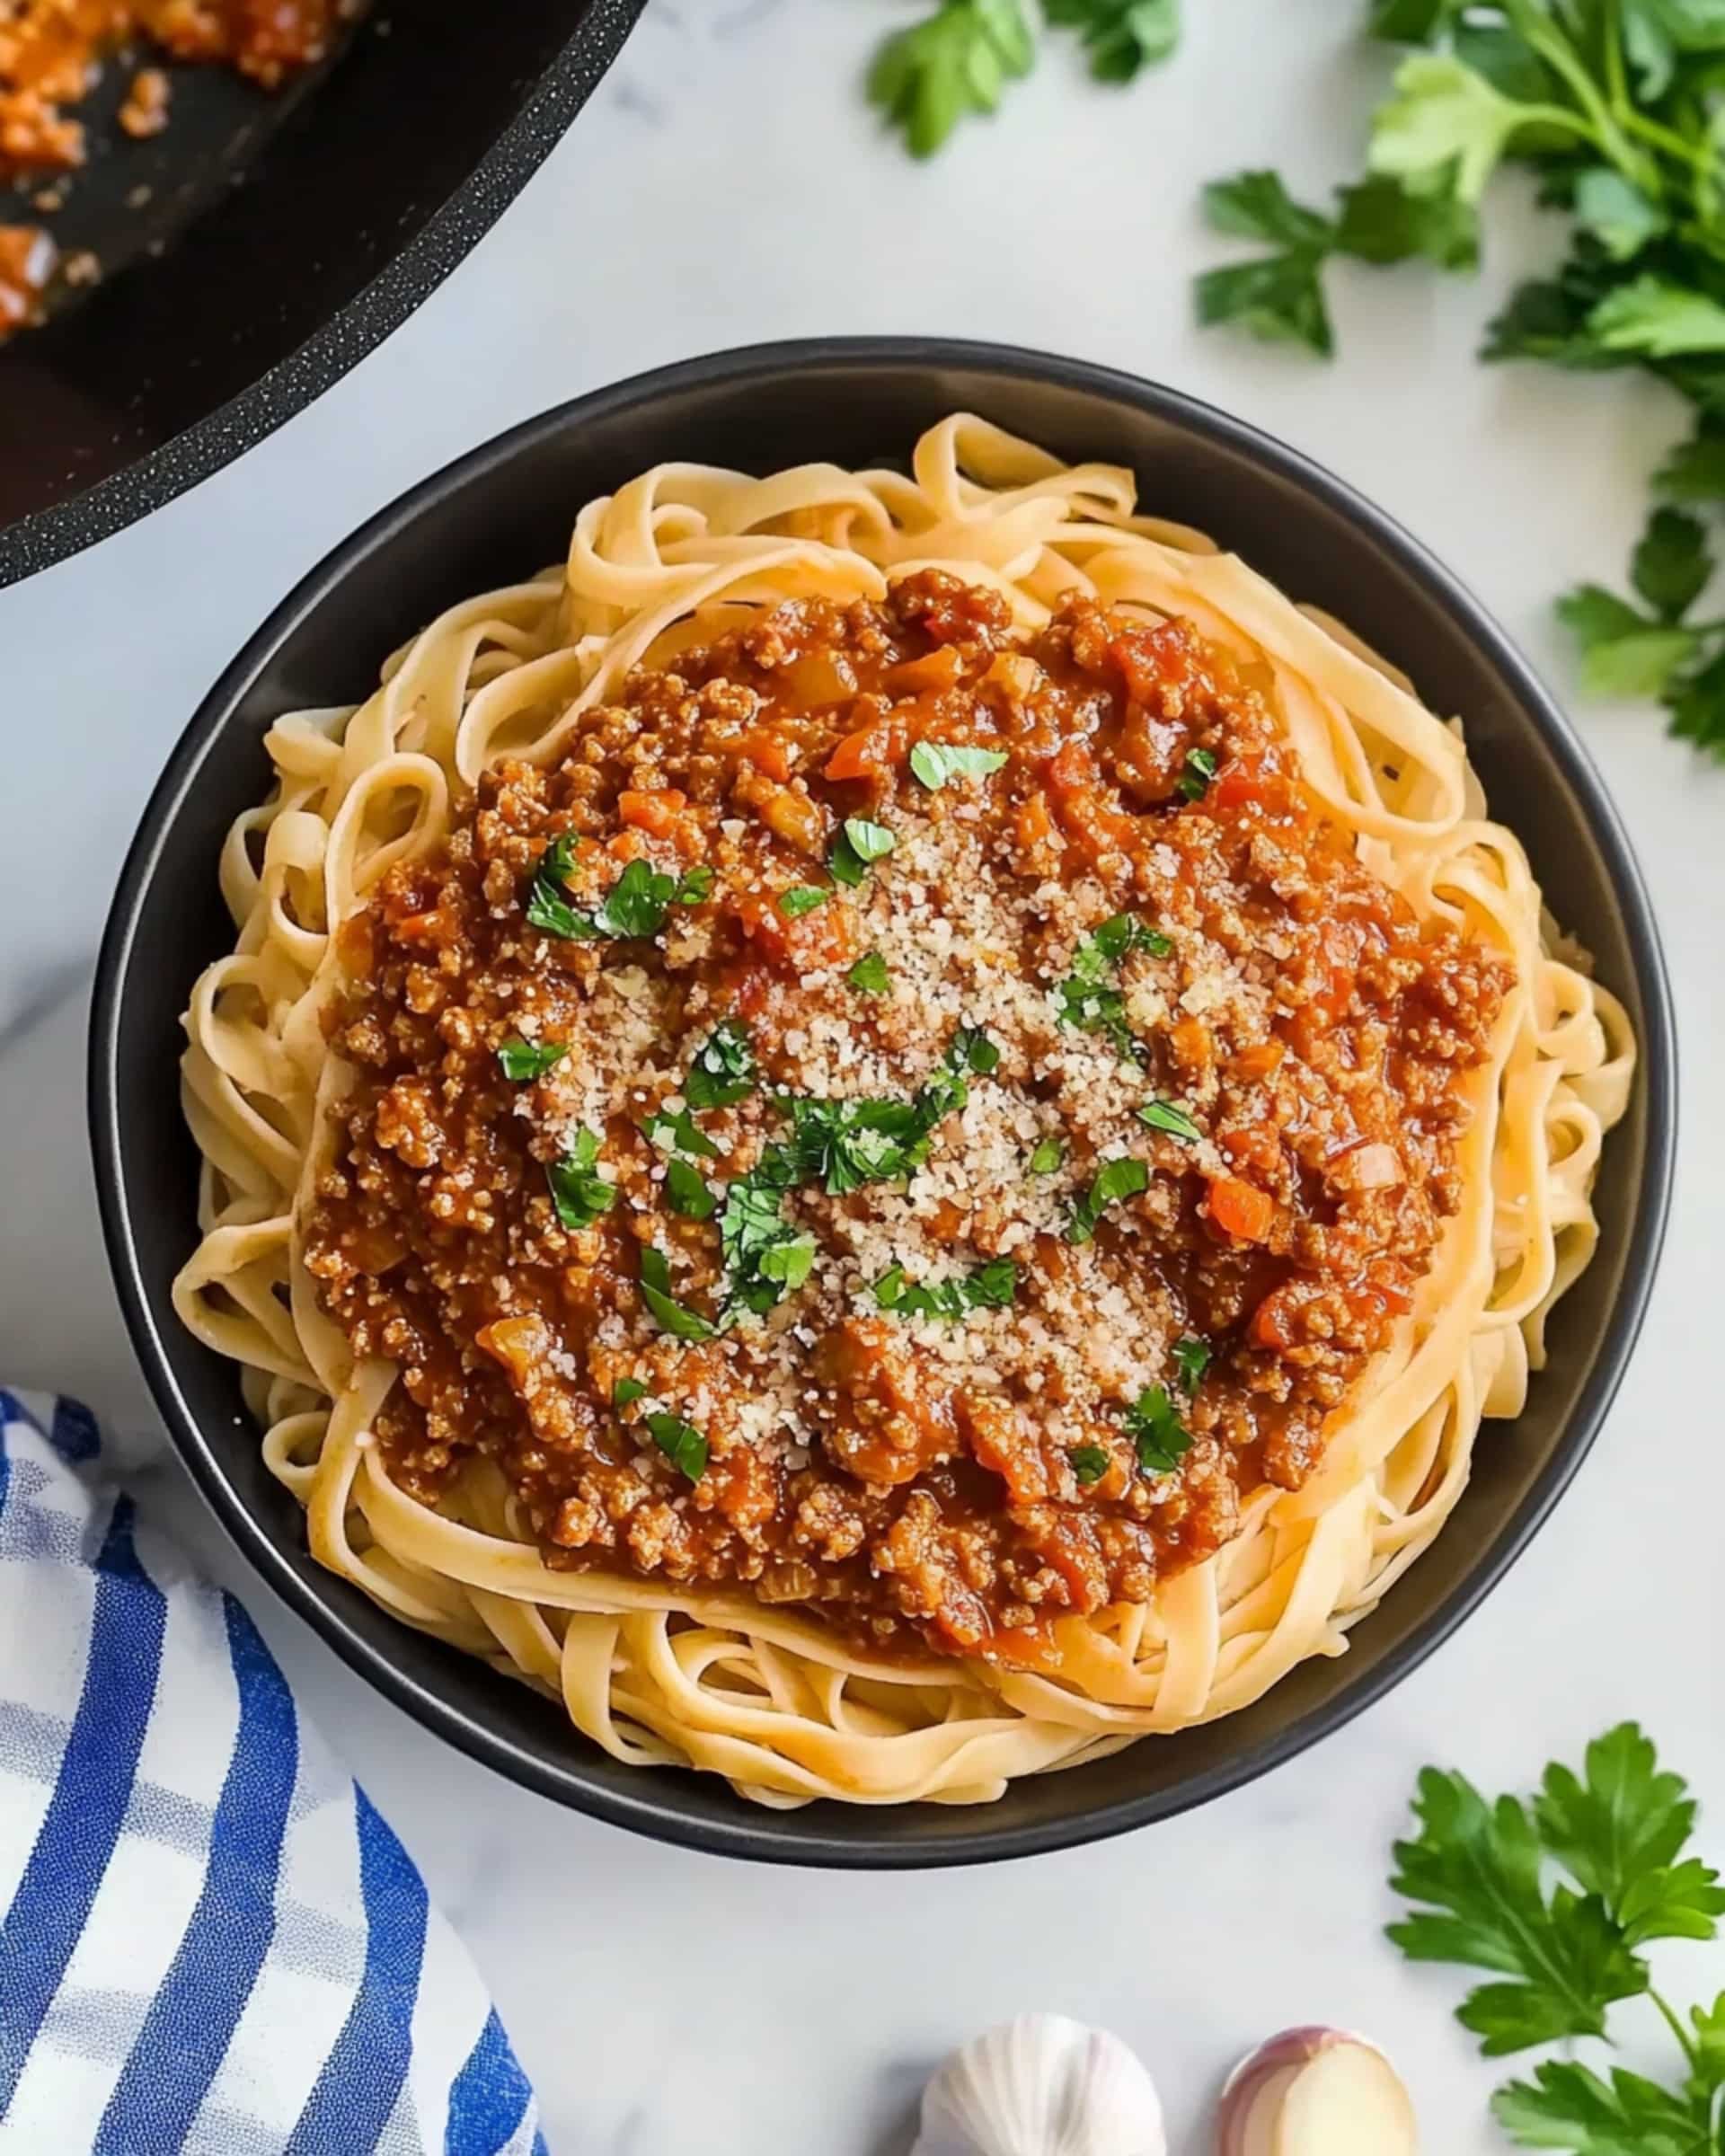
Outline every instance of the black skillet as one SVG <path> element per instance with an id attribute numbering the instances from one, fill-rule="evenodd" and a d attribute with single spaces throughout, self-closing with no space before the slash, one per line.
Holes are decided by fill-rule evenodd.
<path id="1" fill-rule="evenodd" d="M 0 346 L 0 588 L 109 534 L 202 479 L 323 391 L 408 315 L 485 231 L 563 131 L 620 49 L 644 0 L 512 0 L 506 7 L 455 0 L 377 0 L 327 63 L 279 95 L 268 96 L 224 68 L 175 69 L 171 127 L 148 143 L 130 143 L 111 123 L 130 70 L 115 65 L 84 111 L 92 158 L 49 222 L 61 248 L 100 257 L 102 282 L 57 296 L 46 324 Z M 0 189 L 0 222 L 34 219 L 28 199 Z"/>

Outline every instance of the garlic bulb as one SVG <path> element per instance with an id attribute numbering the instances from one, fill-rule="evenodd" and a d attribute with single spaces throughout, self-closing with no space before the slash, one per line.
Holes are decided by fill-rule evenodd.
<path id="1" fill-rule="evenodd" d="M 909 2156 L 1167 2156 L 1162 2106 L 1148 2072 L 1119 2038 L 1057 2015 L 1027 2015 L 999 2026 L 958 2050 L 935 2073 L 924 2096 L 920 2134 Z"/>

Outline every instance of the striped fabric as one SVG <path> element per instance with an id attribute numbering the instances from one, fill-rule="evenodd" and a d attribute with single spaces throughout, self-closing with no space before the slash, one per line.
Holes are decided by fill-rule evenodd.
<path id="1" fill-rule="evenodd" d="M 0 1392 L 0 2156 L 526 2156 L 544 2150 L 530 2089 L 475 1971 L 392 1830 L 303 1721 L 280 1670 L 242 1607 L 197 1578 L 135 1515 L 132 1501 L 91 1474 L 100 1446 L 94 1421 L 72 1403 Z"/>

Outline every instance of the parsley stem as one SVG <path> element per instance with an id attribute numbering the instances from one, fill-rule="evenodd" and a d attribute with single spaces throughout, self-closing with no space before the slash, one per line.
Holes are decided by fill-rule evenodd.
<path id="1" fill-rule="evenodd" d="M 1591 139 L 1631 180 L 1641 185 L 1647 176 L 1645 163 L 1626 138 L 1611 107 L 1600 94 L 1582 60 L 1568 39 L 1526 0 L 1508 0 L 1508 11 L 1524 41 L 1566 84 L 1580 112 L 1534 102 L 1522 107 L 1524 126 L 1536 121 L 1562 128 Z"/>
<path id="2" fill-rule="evenodd" d="M 1622 20 L 1622 0 L 1606 0 L 1606 17 L 1602 33 L 1604 45 L 1608 98 L 1614 113 L 1621 122 L 1632 114 L 1624 64 Z"/>
<path id="3" fill-rule="evenodd" d="M 1619 116 L 1623 128 L 1642 139 L 1700 171 L 1710 169 L 1715 154 L 1712 148 L 1688 142 L 1674 131 L 1632 110 L 1627 110 Z"/>
<path id="4" fill-rule="evenodd" d="M 1693 2072 L 1697 2069 L 1698 2060 L 1695 2044 L 1671 2006 L 1658 1990 L 1650 1985 L 1647 1994 L 1667 2022 L 1684 2054 L 1686 2063 Z"/>

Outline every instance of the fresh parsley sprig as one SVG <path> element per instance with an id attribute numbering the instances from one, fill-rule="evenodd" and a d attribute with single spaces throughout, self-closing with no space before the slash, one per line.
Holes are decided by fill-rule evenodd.
<path id="1" fill-rule="evenodd" d="M 1331 353 L 1335 343 L 1322 283 L 1327 264 L 1340 255 L 1383 264 L 1420 256 L 1444 269 L 1473 269 L 1480 255 L 1480 206 L 1491 176 L 1507 163 L 1533 171 L 1544 205 L 1568 216 L 1567 252 L 1549 275 L 1523 285 L 1487 331 L 1482 357 L 1598 371 L 1635 367 L 1653 374 L 1696 409 L 1695 432 L 1654 481 L 1664 501 L 1636 551 L 1631 579 L 1645 608 L 1588 583 L 1568 594 L 1558 611 L 1582 647 L 1584 685 L 1602 694 L 1660 698 L 1674 732 L 1725 758 L 1725 621 L 1694 622 L 1689 614 L 1713 566 L 1698 512 L 1719 513 L 1725 499 L 1725 0 L 1370 0 L 1368 24 L 1376 36 L 1412 47 L 1373 120 L 1364 179 L 1339 190 L 1333 215 L 1296 203 L 1273 172 L 1244 172 L 1206 190 L 1206 208 L 1219 230 L 1262 243 L 1270 252 L 1207 273 L 1197 283 L 1198 316 Z"/>
<path id="2" fill-rule="evenodd" d="M 1036 34 L 1026 0 L 940 0 L 924 19 L 889 36 L 880 48 L 868 78 L 868 94 L 890 125 L 900 128 L 914 155 L 928 158 L 942 147 L 965 116 L 994 114 L 1009 84 L 1029 75 L 1036 59 Z M 1119 84 L 1131 81 L 1144 66 L 1163 60 L 1177 48 L 1181 30 L 1180 0 L 1042 0 L 1048 23 L 1077 31 L 1096 79 Z"/>
<path id="3" fill-rule="evenodd" d="M 1393 1887 L 1415 1906 L 1387 1934 L 1409 1958 L 1486 1969 L 1496 1980 L 1475 1987 L 1456 2012 L 1490 2057 L 1564 2038 L 1606 2037 L 1609 2010 L 1621 2000 L 1645 1994 L 1662 2015 L 1682 2054 L 1682 2082 L 1672 2089 L 1618 2066 L 1604 2077 L 1575 2060 L 1547 2060 L 1495 2093 L 1492 2113 L 1517 2145 L 1589 2156 L 1712 2156 L 1725 2145 L 1725 1993 L 1683 2019 L 1655 1987 L 1641 1948 L 1654 1939 L 1714 1939 L 1725 1901 L 1717 1872 L 1686 1851 L 1697 1810 L 1679 1776 L 1660 1768 L 1653 1745 L 1634 1723 L 1623 1723 L 1589 1745 L 1581 1773 L 1553 1763 L 1531 1803 L 1507 1795 L 1489 1803 L 1462 1774 L 1429 1768 L 1420 1775 L 1414 1806 L 1419 1834 L 1396 1844 Z"/>

